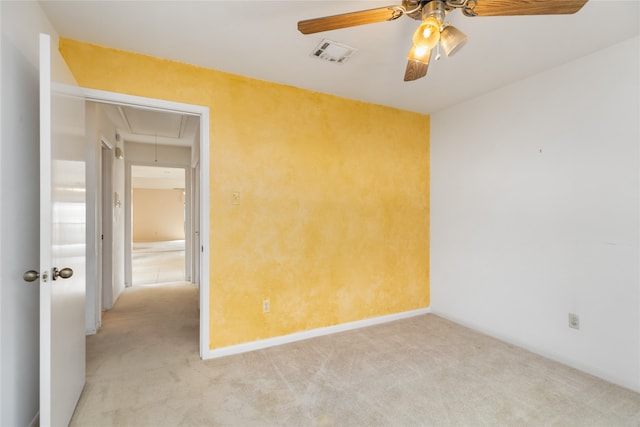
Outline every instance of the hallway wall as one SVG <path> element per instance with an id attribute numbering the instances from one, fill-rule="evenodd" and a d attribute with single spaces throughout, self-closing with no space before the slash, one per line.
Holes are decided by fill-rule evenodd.
<path id="1" fill-rule="evenodd" d="M 117 135 L 118 131 L 100 103 L 87 102 L 87 143 L 88 161 L 91 166 L 88 169 L 88 188 L 97 188 L 103 177 L 101 155 L 106 155 L 104 161 L 110 164 L 112 172 L 110 187 L 110 194 L 104 195 L 104 201 L 95 199 L 101 192 L 88 191 L 88 216 L 93 219 L 87 222 L 88 232 L 87 243 L 92 249 L 87 258 L 89 276 L 87 286 L 87 333 L 95 333 L 99 325 L 99 315 L 101 310 L 111 308 L 125 287 L 124 264 L 124 231 L 125 213 L 124 209 L 125 189 L 124 182 L 125 162 L 115 157 L 115 148 L 125 148 Z M 104 262 L 111 267 L 111 275 L 103 276 L 103 287 L 107 285 L 111 289 L 103 289 L 102 294 L 96 298 L 98 275 L 102 273 L 100 263 Z M 102 230 L 102 224 L 97 223 L 103 218 L 101 210 L 106 200 L 106 211 L 110 217 L 110 228 Z M 105 139 L 113 148 L 102 153 L 101 138 Z M 106 245 L 110 245 L 111 253 L 109 254 Z M 102 256 L 99 260 L 91 255 Z M 101 244 L 104 252 L 99 253 Z"/>
<path id="2" fill-rule="evenodd" d="M 184 189 L 167 189 L 133 188 L 133 242 L 153 242 L 179 240 L 185 240 L 185 220 Z"/>

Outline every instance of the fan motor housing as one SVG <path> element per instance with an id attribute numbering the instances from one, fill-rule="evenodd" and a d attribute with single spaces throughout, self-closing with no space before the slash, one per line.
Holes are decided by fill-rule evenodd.
<path id="1" fill-rule="evenodd" d="M 413 10 L 418 8 L 418 10 L 405 15 L 417 20 L 422 20 L 422 7 L 429 1 L 419 0 L 403 0 L 402 5 L 405 10 Z"/>
<path id="2" fill-rule="evenodd" d="M 410 13 L 405 13 L 405 16 L 408 16 L 416 20 L 424 20 L 424 14 L 428 11 L 434 14 L 443 15 L 438 18 L 444 18 L 444 14 L 450 10 L 446 2 L 442 0 L 402 0 L 402 7 L 408 11 L 413 11 Z"/>

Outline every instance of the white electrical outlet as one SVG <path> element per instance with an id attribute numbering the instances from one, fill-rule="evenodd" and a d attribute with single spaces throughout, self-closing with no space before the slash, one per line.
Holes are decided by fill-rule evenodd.
<path id="1" fill-rule="evenodd" d="M 263 313 L 268 313 L 270 310 L 270 299 L 266 298 L 268 299 L 264 299 L 262 303 L 262 307 Z"/>
<path id="2" fill-rule="evenodd" d="M 568 316 L 568 326 L 571 328 L 579 330 L 580 328 L 579 316 L 578 315 L 573 313 L 569 313 Z"/>

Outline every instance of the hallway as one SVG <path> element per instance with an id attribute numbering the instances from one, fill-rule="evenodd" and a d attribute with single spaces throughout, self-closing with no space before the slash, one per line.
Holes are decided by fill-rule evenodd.
<path id="1" fill-rule="evenodd" d="M 200 363 L 198 351 L 199 314 L 197 305 L 198 297 L 198 287 L 183 281 L 168 284 L 127 288 L 112 309 L 103 313 L 103 326 L 96 335 L 87 336 L 87 363 L 86 384 L 70 425 L 75 426 L 92 426 L 99 425 L 122 426 L 130 425 L 140 426 L 161 425 L 151 419 L 130 418 L 129 413 L 164 413 L 153 408 L 169 404 L 179 404 L 186 398 L 183 377 L 191 365 Z"/>

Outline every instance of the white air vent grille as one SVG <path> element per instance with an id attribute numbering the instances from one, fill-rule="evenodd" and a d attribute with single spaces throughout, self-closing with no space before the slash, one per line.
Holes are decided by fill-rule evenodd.
<path id="1" fill-rule="evenodd" d="M 311 56 L 331 62 L 340 63 L 345 62 L 358 50 L 349 46 L 325 39 L 324 38 L 317 47 L 312 51 Z"/>

